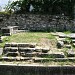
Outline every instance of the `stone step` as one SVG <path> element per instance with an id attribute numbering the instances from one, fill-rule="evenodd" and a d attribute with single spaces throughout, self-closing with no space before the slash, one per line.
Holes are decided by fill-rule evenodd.
<path id="1" fill-rule="evenodd" d="M 19 47 L 19 49 L 17 50 L 22 51 L 35 51 L 36 49 L 35 48 L 31 48 Z"/>
<path id="2" fill-rule="evenodd" d="M 58 34 L 59 38 L 66 38 L 68 36 L 66 34 L 62 33 L 63 34 Z"/>
<path id="3" fill-rule="evenodd" d="M 75 43 L 75 40 L 74 39 L 70 42 Z"/>
<path id="4" fill-rule="evenodd" d="M 3 36 L 10 36 L 12 34 L 10 33 L 3 33 Z"/>
<path id="5" fill-rule="evenodd" d="M 39 51 L 46 53 L 51 49 L 47 48 L 29 48 L 19 47 L 19 51 L 28 51 L 26 50 L 30 51 L 41 52 Z"/>
<path id="6" fill-rule="evenodd" d="M 16 43 L 7 43 L 6 42 L 5 47 L 18 47 L 18 44 Z"/>
<path id="7" fill-rule="evenodd" d="M 31 58 L 29 57 L 2 57 L 1 56 L 0 61 L 24 61 L 31 60 Z"/>
<path id="8" fill-rule="evenodd" d="M 41 57 L 54 58 L 64 58 L 65 57 L 64 53 L 60 52 L 62 53 L 47 53 L 35 52 L 27 53 L 29 52 L 25 53 L 27 52 L 20 52 L 20 55 L 24 57 L 33 57 L 38 56 L 36 57 Z"/>
<path id="9" fill-rule="evenodd" d="M 12 45 L 10 43 L 6 43 L 4 47 L 10 47 Z"/>
<path id="10" fill-rule="evenodd" d="M 4 55 L 8 57 L 9 56 L 14 57 L 19 56 L 19 53 L 17 52 L 9 52 Z"/>
<path id="11" fill-rule="evenodd" d="M 57 44 L 57 48 L 62 48 L 64 46 L 64 42 L 62 41 L 58 41 Z"/>
<path id="12" fill-rule="evenodd" d="M 64 41 L 66 39 L 64 38 L 60 38 L 56 37 L 57 41 Z"/>
<path id="13" fill-rule="evenodd" d="M 1 56 L 0 61 L 10 61 L 8 62 L 15 61 L 24 61 L 33 60 L 35 62 L 33 63 L 44 62 L 52 62 L 50 61 L 59 62 L 67 62 L 65 61 L 74 62 L 75 60 L 75 58 L 39 58 L 35 57 L 31 58 L 32 57 L 2 57 Z"/>
<path id="14" fill-rule="evenodd" d="M 19 47 L 5 47 L 4 50 L 14 50 L 12 51 L 16 50 L 17 52 L 18 48 Z"/>
<path id="15" fill-rule="evenodd" d="M 46 53 L 51 50 L 48 48 L 42 48 L 42 52 L 45 53 Z"/>
<path id="16" fill-rule="evenodd" d="M 18 51 L 18 47 L 6 47 L 3 49 L 3 53 L 6 54 L 8 52 L 14 52 Z"/>
<path id="17" fill-rule="evenodd" d="M 36 63 L 41 62 L 52 62 L 50 61 L 59 62 L 64 62 L 68 61 L 71 62 L 75 61 L 75 58 L 33 58 L 33 60 L 35 63 L 38 62 Z"/>
<path id="18" fill-rule="evenodd" d="M 19 52 L 20 54 L 25 56 L 25 53 L 28 53 L 37 52 L 35 53 L 39 52 L 40 54 L 40 52 L 44 53 L 48 53 L 49 49 L 50 48 L 31 48 L 19 47 L 20 48 L 16 47 L 5 47 L 3 51 L 3 54 L 5 54 L 9 52 Z M 31 55 L 32 55 L 32 54 L 31 53 Z"/>
<path id="19" fill-rule="evenodd" d="M 71 47 L 70 43 L 69 45 L 66 45 L 63 47 L 67 48 L 71 48 Z"/>
<path id="20" fill-rule="evenodd" d="M 39 52 L 34 52 L 32 53 L 27 53 L 26 52 L 25 57 L 32 57 L 39 56 Z"/>
<path id="21" fill-rule="evenodd" d="M 64 53 L 60 52 L 61 53 L 38 53 L 37 56 L 40 57 L 53 58 L 64 58 L 65 54 L 64 56 Z"/>
<path id="22" fill-rule="evenodd" d="M 74 50 L 71 50 L 67 51 L 67 57 L 75 57 L 75 51 Z"/>
<path id="23" fill-rule="evenodd" d="M 26 47 L 35 48 L 36 44 L 37 43 L 7 43 L 6 42 L 5 47 Z"/>
<path id="24" fill-rule="evenodd" d="M 75 47 L 75 43 L 73 43 L 74 48 Z"/>
<path id="25" fill-rule="evenodd" d="M 18 47 L 26 47 L 35 48 L 36 44 L 37 43 L 18 43 Z"/>
<path id="26" fill-rule="evenodd" d="M 75 39 L 75 33 L 72 33 L 68 35 L 69 38 L 74 39 Z"/>

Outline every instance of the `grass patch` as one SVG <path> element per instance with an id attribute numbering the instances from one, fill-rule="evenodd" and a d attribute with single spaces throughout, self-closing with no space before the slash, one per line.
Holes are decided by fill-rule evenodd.
<path id="1" fill-rule="evenodd" d="M 10 36 L 8 36 L 3 39 L 3 43 L 0 43 L 0 47 L 3 47 L 6 42 L 11 43 L 9 42 L 22 43 L 29 43 L 31 42 L 34 43 L 32 42 L 36 43 L 40 43 L 42 41 L 39 41 L 43 38 L 53 40 L 51 39 L 55 39 L 55 37 L 49 33 L 43 32 L 23 32 L 25 33 L 20 33 L 14 34 Z"/>
<path id="2" fill-rule="evenodd" d="M 24 32 L 26 33 L 21 33 L 13 34 L 13 35 L 9 37 L 9 42 L 15 42 L 19 43 L 30 42 L 37 42 L 37 43 L 41 41 L 38 41 L 42 38 L 54 39 L 53 35 L 52 37 L 50 33 L 46 33 L 38 32 Z"/>
<path id="3" fill-rule="evenodd" d="M 63 33 L 68 34 L 72 33 L 70 32 L 72 31 L 66 31 Z"/>

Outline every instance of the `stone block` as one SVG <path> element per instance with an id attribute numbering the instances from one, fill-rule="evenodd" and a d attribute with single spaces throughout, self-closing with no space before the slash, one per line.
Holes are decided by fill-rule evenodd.
<path id="1" fill-rule="evenodd" d="M 6 43 L 5 46 L 6 47 L 10 47 L 12 45 L 10 43 Z"/>
<path id="2" fill-rule="evenodd" d="M 57 53 L 40 53 L 39 52 L 38 57 L 42 57 L 51 58 L 64 58 L 64 53 L 63 52 L 59 52 Z"/>
<path id="3" fill-rule="evenodd" d="M 36 44 L 37 43 L 18 43 L 18 47 L 26 47 L 35 48 Z"/>
<path id="4" fill-rule="evenodd" d="M 40 63 L 52 61 L 57 62 L 62 62 L 71 61 L 71 62 L 75 61 L 75 58 L 53 58 L 55 59 L 51 58 L 35 58 L 33 59 L 35 63 L 42 62 Z"/>
<path id="5" fill-rule="evenodd" d="M 72 39 L 75 39 L 75 33 L 71 33 L 73 34 L 69 34 L 68 37 Z"/>
<path id="6" fill-rule="evenodd" d="M 25 57 L 32 57 L 36 56 L 36 53 L 27 53 L 26 52 Z"/>
<path id="7" fill-rule="evenodd" d="M 26 53 L 24 52 L 20 52 L 20 56 L 25 57 Z"/>
<path id="8" fill-rule="evenodd" d="M 42 48 L 42 52 L 45 53 L 46 53 L 51 49 L 47 48 Z"/>
<path id="9" fill-rule="evenodd" d="M 3 50 L 3 54 L 5 54 L 11 50 L 11 47 L 5 47 Z"/>
<path id="10" fill-rule="evenodd" d="M 9 62 L 16 61 L 24 61 L 31 60 L 31 58 L 29 57 L 9 57 L 3 56 L 5 57 L 0 58 L 0 61 L 11 61 Z"/>
<path id="11" fill-rule="evenodd" d="M 13 57 L 5 57 L 7 56 L 0 58 L 4 61 L 15 61 L 17 59 Z"/>
<path id="12" fill-rule="evenodd" d="M 35 48 L 29 48 L 19 47 L 19 51 L 21 52 L 22 51 L 27 52 L 31 52 L 35 51 Z"/>
<path id="13" fill-rule="evenodd" d="M 34 52 L 30 53 L 26 53 L 26 57 L 38 57 L 39 56 L 39 52 Z"/>
<path id="14" fill-rule="evenodd" d="M 72 38 L 71 43 L 75 43 L 75 40 L 73 39 Z"/>
<path id="15" fill-rule="evenodd" d="M 75 43 L 72 43 L 73 47 L 75 47 Z"/>
<path id="16" fill-rule="evenodd" d="M 7 52 L 7 54 L 4 54 L 8 57 L 11 57 L 9 56 L 14 57 L 19 56 L 19 53 L 15 52 Z"/>
<path id="17" fill-rule="evenodd" d="M 58 41 L 57 44 L 57 48 L 60 48 L 64 46 L 64 42 L 62 41 Z"/>
<path id="18" fill-rule="evenodd" d="M 60 33 L 58 34 L 59 38 L 66 38 L 67 36 L 67 35 L 63 33 Z"/>
<path id="19" fill-rule="evenodd" d="M 5 47 L 3 50 L 4 54 L 6 52 L 14 52 L 18 51 L 18 47 Z"/>
<path id="20" fill-rule="evenodd" d="M 13 52 L 16 51 L 14 52 L 18 51 L 18 47 L 11 47 L 11 50 L 9 50 Z"/>
<path id="21" fill-rule="evenodd" d="M 18 44 L 16 43 L 11 43 L 11 45 L 10 43 L 11 47 L 18 47 Z"/>
<path id="22" fill-rule="evenodd" d="M 7 51 L 11 50 L 11 47 L 6 47 L 3 49 Z"/>
<path id="23" fill-rule="evenodd" d="M 71 45 L 65 45 L 66 48 L 71 48 Z"/>
<path id="24" fill-rule="evenodd" d="M 3 52 L 3 48 L 0 48 L 0 54 L 1 56 Z"/>
<path id="25" fill-rule="evenodd" d="M 10 36 L 12 34 L 10 33 L 4 33 L 3 36 Z"/>
<path id="26" fill-rule="evenodd" d="M 31 57 L 21 57 L 20 60 L 23 61 L 31 60 Z"/>
<path id="27" fill-rule="evenodd" d="M 49 62 L 50 59 L 48 58 L 35 58 L 32 60 L 36 63 L 41 62 Z"/>
<path id="28" fill-rule="evenodd" d="M 54 36 L 58 36 L 58 34 L 56 33 L 51 32 L 52 35 Z"/>
<path id="29" fill-rule="evenodd" d="M 75 57 L 75 51 L 73 50 L 68 50 L 67 52 L 67 56 L 70 57 Z"/>
<path id="30" fill-rule="evenodd" d="M 35 52 L 42 52 L 42 48 L 38 46 L 35 47 Z"/>
<path id="31" fill-rule="evenodd" d="M 56 37 L 57 41 L 64 41 L 66 39 L 64 38 L 60 38 Z"/>

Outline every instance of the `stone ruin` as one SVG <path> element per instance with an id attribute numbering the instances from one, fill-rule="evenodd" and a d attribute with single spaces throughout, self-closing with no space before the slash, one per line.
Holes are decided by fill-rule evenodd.
<path id="1" fill-rule="evenodd" d="M 65 16 L 61 15 L 45 15 L 39 14 L 41 15 L 37 14 L 12 14 L 11 16 L 7 15 L 9 16 L 4 15 L 0 15 L 0 18 L 3 20 L 0 21 L 1 25 L 0 23 L 0 28 L 7 26 L 11 26 L 9 25 L 14 26 L 19 26 L 19 29 L 27 30 L 32 31 L 75 31 L 75 27 L 74 20 L 69 19 L 69 17 L 64 15 Z"/>
<path id="2" fill-rule="evenodd" d="M 3 57 L 1 58 L 1 60 L 5 60 L 5 61 L 15 61 L 16 60 L 16 61 L 27 61 L 30 60 L 31 61 L 33 60 L 33 58 L 35 59 L 36 57 L 43 57 L 44 55 L 50 55 L 48 54 L 48 51 L 51 50 L 49 48 L 42 48 L 42 47 L 38 47 L 36 46 L 36 43 L 6 43 L 3 49 L 3 53 L 2 54 L 3 54 Z M 34 58 L 35 57 L 35 58 Z"/>
<path id="3" fill-rule="evenodd" d="M 7 35 L 11 36 L 9 35 L 16 33 L 17 29 L 18 31 L 18 26 L 10 26 L 6 27 L 2 27 L 1 30 L 3 36 L 9 36 Z"/>
<path id="4" fill-rule="evenodd" d="M 1 56 L 0 61 L 10 61 L 8 62 L 15 61 L 21 61 L 30 62 L 37 63 L 42 61 L 46 62 L 44 61 L 50 61 L 48 60 L 52 61 L 56 61 L 56 60 L 60 61 L 61 59 L 61 61 L 64 60 L 65 60 L 65 56 L 63 52 L 56 52 L 54 53 L 49 51 L 51 51 L 49 47 L 45 47 L 47 48 L 38 46 L 37 45 L 36 43 L 6 43 L 3 49 L 2 58 Z"/>
<path id="5" fill-rule="evenodd" d="M 8 62 L 17 61 L 32 62 L 33 63 L 46 62 L 53 61 L 57 62 L 61 61 L 65 61 L 69 60 L 70 61 L 74 61 L 75 59 L 75 52 L 73 48 L 71 47 L 75 47 L 75 34 L 74 33 L 72 34 L 66 34 L 58 32 L 58 33 L 51 34 L 54 35 L 56 37 L 57 41 L 57 51 L 54 47 L 53 50 L 49 47 L 42 47 L 35 43 L 6 43 L 3 49 L 2 56 L 0 59 L 0 61 L 10 61 Z M 64 52 L 64 49 L 68 49 L 66 50 Z M 68 38 L 70 39 L 65 39 Z"/>
<path id="6" fill-rule="evenodd" d="M 61 33 L 57 33 L 56 37 L 57 41 L 57 48 L 60 49 L 64 49 L 65 48 L 66 49 L 65 54 L 66 52 L 67 57 L 75 57 L 75 53 L 74 49 L 75 45 L 75 33 L 67 34 Z"/>

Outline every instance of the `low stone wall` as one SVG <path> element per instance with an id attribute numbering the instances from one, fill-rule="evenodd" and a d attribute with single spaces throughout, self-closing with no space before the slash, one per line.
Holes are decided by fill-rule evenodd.
<path id="1" fill-rule="evenodd" d="M 75 75 L 75 66 L 70 67 L 72 66 L 49 66 L 51 67 L 45 66 L 18 66 L 4 65 L 0 65 L 0 74 L 3 75 Z"/>
<path id="2" fill-rule="evenodd" d="M 4 16 L 0 16 L 1 20 L 1 22 L 0 27 L 7 26 L 16 26 L 14 25 L 19 26 L 19 29 L 23 29 L 33 31 L 65 31 L 66 30 L 75 31 L 75 25 L 73 21 L 74 20 L 68 20 L 70 19 L 66 16 L 60 15 L 55 16 L 57 15 L 46 15 L 32 14 L 14 14 L 9 17 L 10 16 L 7 17 L 6 15 L 4 18 Z M 3 21 L 2 22 L 2 17 L 3 17 Z"/>

